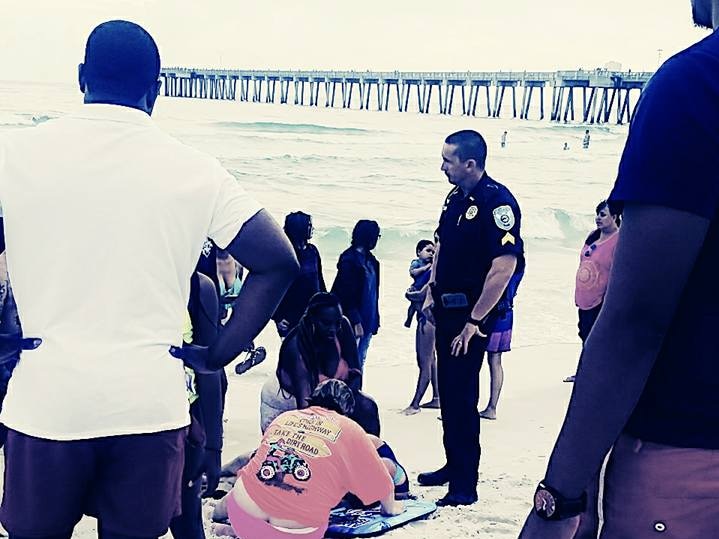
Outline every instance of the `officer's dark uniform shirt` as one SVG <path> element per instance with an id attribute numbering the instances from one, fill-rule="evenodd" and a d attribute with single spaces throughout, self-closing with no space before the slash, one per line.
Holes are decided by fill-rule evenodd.
<path id="1" fill-rule="evenodd" d="M 517 257 L 517 273 L 524 270 L 524 248 L 520 234 L 521 214 L 517 201 L 508 189 L 485 174 L 477 185 L 467 196 L 457 187 L 452 190 L 445 201 L 437 231 L 440 247 L 435 274 L 435 303 L 439 301 L 437 294 L 461 292 L 467 295 L 471 309 L 479 298 L 487 275 L 494 259 L 503 255 L 511 254 Z"/>
<path id="2" fill-rule="evenodd" d="M 711 221 L 705 241 L 684 289 L 674 317 L 641 397 L 625 429 L 629 434 L 641 439 L 670 446 L 719 449 L 719 346 L 715 340 L 719 324 L 719 139 L 719 34 L 715 33 L 670 59 L 655 74 L 645 88 L 638 104 L 621 161 L 617 180 L 610 198 L 615 201 L 668 207 L 698 215 Z"/>

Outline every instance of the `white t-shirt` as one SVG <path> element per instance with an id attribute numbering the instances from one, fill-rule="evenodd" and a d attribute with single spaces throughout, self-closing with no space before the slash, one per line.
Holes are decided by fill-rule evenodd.
<path id="1" fill-rule="evenodd" d="M 144 112 L 126 107 L 96 104 L 83 106 L 80 114 L 0 136 L 0 199 L 4 213 L 8 268 L 25 336 L 44 339 L 38 350 L 24 352 L 11 380 L 0 420 L 13 430 L 51 440 L 73 440 L 125 434 L 148 433 L 180 428 L 190 423 L 182 362 L 168 354 L 170 345 L 181 345 L 190 278 L 207 236 L 225 248 L 246 221 L 262 209 L 213 158 L 184 145 L 160 130 Z"/>

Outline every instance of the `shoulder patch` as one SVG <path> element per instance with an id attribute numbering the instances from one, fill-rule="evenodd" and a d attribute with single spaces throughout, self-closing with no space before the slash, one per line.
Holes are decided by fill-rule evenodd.
<path id="1" fill-rule="evenodd" d="M 504 205 L 498 207 L 493 210 L 494 221 L 497 227 L 502 230 L 507 231 L 511 230 L 515 223 L 515 217 L 513 213 L 512 208 L 508 205 Z"/>

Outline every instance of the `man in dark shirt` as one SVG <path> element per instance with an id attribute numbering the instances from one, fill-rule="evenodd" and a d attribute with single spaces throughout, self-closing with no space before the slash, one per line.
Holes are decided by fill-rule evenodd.
<path id="1" fill-rule="evenodd" d="M 446 464 L 435 472 L 420 474 L 418 483 L 429 486 L 449 483 L 449 492 L 438 505 L 468 505 L 477 501 L 477 487 L 480 452 L 479 437 L 479 372 L 498 303 L 503 298 L 511 276 L 524 268 L 523 244 L 520 234 L 521 214 L 516 200 L 507 188 L 490 178 L 485 169 L 487 146 L 481 135 L 474 131 L 460 131 L 447 137 L 442 152 L 442 170 L 454 187 L 445 201 L 438 228 L 438 241 L 430 284 L 432 292 L 426 299 L 423 311 L 436 321 L 436 349 L 438 360 L 438 377 L 444 436 Z"/>
<path id="2" fill-rule="evenodd" d="M 551 457 L 545 478 L 535 493 L 535 506 L 520 537 L 524 539 L 573 538 L 586 487 L 613 445 L 605 474 L 603 539 L 665 537 L 685 539 L 719 537 L 719 428 L 719 372 L 715 339 L 719 317 L 719 282 L 716 271 L 719 255 L 719 151 L 719 34 L 715 33 L 665 62 L 646 86 L 633 119 L 611 199 L 625 204 L 624 219 L 604 306 L 584 348 L 569 409 Z M 694 23 L 704 27 L 719 26 L 719 9 L 716 2 L 694 0 Z"/>

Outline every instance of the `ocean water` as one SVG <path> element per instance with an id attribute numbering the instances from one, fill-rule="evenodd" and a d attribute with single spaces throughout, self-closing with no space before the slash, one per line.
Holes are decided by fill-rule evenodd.
<path id="1" fill-rule="evenodd" d="M 322 253 L 326 282 L 332 283 L 338 254 L 348 246 L 351 228 L 358 219 L 367 218 L 379 221 L 382 236 L 375 252 L 382 265 L 381 313 L 383 322 L 377 340 L 403 339 L 411 343 L 410 333 L 402 327 L 407 306 L 402 294 L 410 283 L 407 271 L 417 240 L 432 237 L 444 197 L 451 188 L 440 169 L 443 138 L 455 130 L 470 128 L 482 132 L 489 144 L 487 171 L 497 180 L 507 185 L 517 197 L 523 213 L 522 234 L 526 242 L 527 270 L 516 301 L 514 347 L 576 341 L 576 315 L 573 303 L 574 274 L 583 240 L 593 228 L 593 208 L 611 190 L 626 134 L 626 126 L 591 126 L 592 142 L 589 151 L 580 149 L 585 126 L 552 124 L 548 121 L 528 121 L 333 109 L 160 97 L 154 116 L 161 127 L 188 144 L 216 156 L 231 173 L 282 222 L 285 214 L 299 209 L 312 215 L 316 230 L 314 241 Z M 72 112 L 81 105 L 81 93 L 73 86 L 0 82 L 0 130 L 33 128 L 37 124 Z M 388 363 L 413 361 L 409 344 L 401 357 L 381 358 Z M 500 135 L 508 130 L 507 148 L 500 149 Z M 571 149 L 563 151 L 565 141 Z"/>

